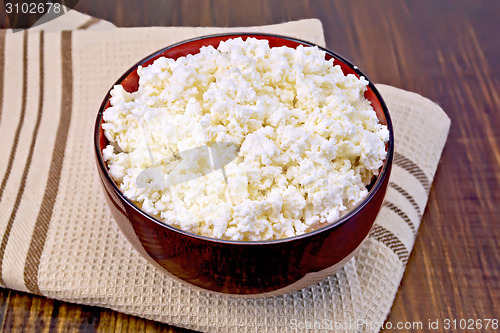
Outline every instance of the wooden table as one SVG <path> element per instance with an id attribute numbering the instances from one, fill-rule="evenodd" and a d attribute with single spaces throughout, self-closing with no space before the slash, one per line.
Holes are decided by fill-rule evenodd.
<path id="1" fill-rule="evenodd" d="M 323 22 L 327 47 L 346 57 L 359 66 L 375 82 L 388 84 L 416 92 L 433 100 L 442 106 L 452 120 L 451 131 L 431 190 L 428 204 L 408 266 L 388 321 L 395 325 L 399 322 L 423 322 L 425 327 L 429 320 L 500 318 L 500 255 L 498 249 L 500 238 L 500 44 L 500 1 L 440 0 L 399 1 L 383 0 L 332 1 L 328 0 L 252 1 L 209 0 L 157 1 L 114 0 L 110 1 L 80 1 L 77 10 L 112 22 L 118 26 L 176 26 L 180 25 L 203 26 L 238 26 L 267 24 L 312 17 L 318 18 Z M 8 290 L 0 290 L 0 323 L 4 331 L 19 331 L 24 328 L 55 332 L 63 331 L 78 332 L 98 331 L 135 332 L 188 332 L 184 330 L 99 308 L 74 305 Z M 8 27 L 6 16 L 2 10 L 0 23 Z"/>

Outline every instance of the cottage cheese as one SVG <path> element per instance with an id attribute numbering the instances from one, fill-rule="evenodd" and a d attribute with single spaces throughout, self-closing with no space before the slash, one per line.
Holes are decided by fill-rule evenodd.
<path id="1" fill-rule="evenodd" d="M 324 59 L 324 52 L 315 47 L 270 48 L 267 41 L 249 38 L 245 41 L 239 38 L 222 42 L 218 48 L 203 47 L 198 54 L 176 59 L 159 58 L 150 66 L 138 69 L 140 87 L 137 92 L 129 93 L 117 84 L 111 92 L 111 106 L 105 111 L 103 128 L 110 144 L 102 151 L 111 175 L 125 195 L 147 213 L 184 230 L 216 238 L 251 241 L 283 238 L 305 233 L 334 221 L 354 207 L 367 195 L 366 187 L 382 165 L 386 156 L 385 144 L 390 136 L 386 126 L 380 124 L 372 107 L 364 97 L 368 81 L 353 75 L 344 75 L 340 67 Z M 203 158 L 210 142 L 228 142 L 227 156 L 216 157 L 230 163 L 212 172 L 210 158 Z M 240 150 L 230 151 L 233 146 Z"/>

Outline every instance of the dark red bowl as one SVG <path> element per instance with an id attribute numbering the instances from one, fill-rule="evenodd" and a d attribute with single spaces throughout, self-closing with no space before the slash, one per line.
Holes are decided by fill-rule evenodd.
<path id="1" fill-rule="evenodd" d="M 148 261 L 182 281 L 209 291 L 244 296 L 276 295 L 302 288 L 318 281 L 332 273 L 350 259 L 367 236 L 379 211 L 386 191 L 393 158 L 393 130 L 387 107 L 374 85 L 370 81 L 365 96 L 370 101 L 381 123 L 386 124 L 390 133 L 386 159 L 366 198 L 354 209 L 337 221 L 310 233 L 278 240 L 252 242 L 221 240 L 201 236 L 177 229 L 143 212 L 124 196 L 110 176 L 101 152 L 108 143 L 101 128 L 103 111 L 110 105 L 110 92 L 106 95 L 97 116 L 94 133 L 94 141 L 97 167 L 108 204 L 115 219 L 125 236 Z M 292 38 L 274 35 L 250 33 L 213 35 L 189 40 L 167 47 L 141 60 L 126 72 L 115 84 L 122 84 L 129 93 L 138 89 L 137 67 L 149 65 L 158 58 L 163 56 L 175 59 L 179 57 L 198 53 L 201 47 L 210 45 L 217 47 L 221 41 L 236 37 L 264 39 L 268 40 L 271 47 L 287 46 L 295 48 L 299 45 L 316 46 L 308 42 Z M 340 65 L 345 75 L 366 76 L 348 61 L 335 53 L 319 47 L 326 52 L 326 59 L 334 58 L 334 64 Z"/>

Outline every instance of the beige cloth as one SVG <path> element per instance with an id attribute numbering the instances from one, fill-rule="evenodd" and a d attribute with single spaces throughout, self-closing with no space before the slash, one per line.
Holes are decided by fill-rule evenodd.
<path id="1" fill-rule="evenodd" d="M 206 332 L 281 332 L 308 331 L 376 332 L 389 313 L 415 239 L 430 187 L 448 132 L 450 120 L 438 105 L 418 95 L 385 85 L 377 85 L 388 105 L 394 123 L 396 144 L 393 172 L 384 204 L 372 232 L 358 254 L 335 274 L 316 284 L 296 292 L 273 298 L 246 299 L 218 296 L 190 288 L 164 275 L 145 261 L 128 243 L 113 220 L 105 203 L 94 162 L 92 140 L 94 121 L 100 104 L 108 89 L 120 75 L 139 59 L 167 45 L 198 35 L 232 31 L 261 31 L 293 36 L 324 45 L 321 22 L 311 19 L 270 26 L 247 28 L 114 28 L 101 31 L 81 30 L 58 32 L 51 24 L 51 32 L 19 32 L 1 31 L 0 37 L 0 100 L 0 206 L 0 284 L 4 287 L 43 295 L 60 300 L 104 307 L 173 325 Z M 60 18 L 66 29 L 108 27 L 112 25 L 72 11 Z"/>

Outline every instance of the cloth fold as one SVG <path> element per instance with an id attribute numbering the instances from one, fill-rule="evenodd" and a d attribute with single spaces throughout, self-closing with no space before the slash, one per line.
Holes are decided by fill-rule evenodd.
<path id="1" fill-rule="evenodd" d="M 216 295 L 193 289 L 168 277 L 147 263 L 128 243 L 114 222 L 105 203 L 93 157 L 92 133 L 96 114 L 106 92 L 118 77 L 139 59 L 165 46 L 188 38 L 213 33 L 239 31 L 267 32 L 290 36 L 325 45 L 321 21 L 310 19 L 268 26 L 232 28 L 188 27 L 116 28 L 111 24 L 82 14 L 72 10 L 57 19 L 28 32 L 0 31 L 0 141 L 3 147 L 0 156 L 0 286 L 37 294 L 64 301 L 104 307 L 177 326 L 205 332 L 285 332 L 304 331 L 377 332 L 389 313 L 413 245 L 451 121 L 439 106 L 419 95 L 386 85 L 376 85 L 389 107 L 395 130 L 395 154 L 393 170 L 385 201 L 370 235 L 358 254 L 341 269 L 321 282 L 293 293 L 271 298 L 241 299 Z"/>

